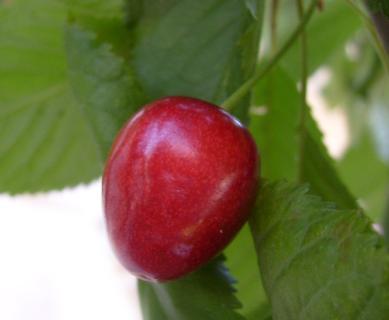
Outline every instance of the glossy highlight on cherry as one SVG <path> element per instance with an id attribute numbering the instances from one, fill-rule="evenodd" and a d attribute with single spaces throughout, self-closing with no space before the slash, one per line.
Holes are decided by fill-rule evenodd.
<path id="1" fill-rule="evenodd" d="M 103 177 L 103 199 L 107 230 L 114 249 L 124 267 L 139 278 L 151 281 L 166 281 L 176 279 L 197 269 L 223 250 L 241 228 L 247 219 L 254 200 L 259 178 L 259 157 L 257 148 L 249 132 L 237 120 L 222 109 L 205 101 L 186 97 L 168 97 L 153 102 L 141 109 L 122 129 L 115 141 L 106 165 Z"/>

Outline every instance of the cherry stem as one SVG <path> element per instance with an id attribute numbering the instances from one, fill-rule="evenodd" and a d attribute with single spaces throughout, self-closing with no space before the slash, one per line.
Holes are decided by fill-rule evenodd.
<path id="1" fill-rule="evenodd" d="M 307 42 L 305 29 L 304 27 L 300 35 L 301 39 L 301 88 L 300 92 L 301 100 L 301 104 L 299 124 L 300 135 L 299 148 L 299 163 L 300 165 L 298 177 L 300 182 L 303 182 L 303 167 L 304 163 L 303 159 L 305 151 L 306 129 L 305 123 L 307 111 L 308 106 L 306 101 L 307 89 L 308 66 L 307 47 Z M 304 7 L 303 0 L 296 0 L 297 9 L 300 21 L 303 17 L 304 11 Z"/>
<path id="2" fill-rule="evenodd" d="M 306 25 L 309 21 L 312 15 L 315 10 L 319 0 L 313 0 L 309 7 L 307 11 L 304 15 L 299 24 L 285 43 L 278 51 L 270 60 L 265 67 L 257 69 L 252 77 L 244 83 L 221 104 L 226 110 L 230 110 L 244 97 L 250 92 L 251 88 L 273 68 L 284 55 L 296 40 L 304 29 Z"/>
<path id="3" fill-rule="evenodd" d="M 279 7 L 279 0 L 274 0 L 272 1 L 271 12 L 271 51 L 273 55 L 276 51 L 277 47 L 277 15 Z"/>
<path id="4" fill-rule="evenodd" d="M 386 70 L 387 74 L 389 74 L 389 60 L 388 55 L 385 50 L 384 46 L 380 39 L 376 29 L 373 24 L 371 20 L 363 10 L 355 3 L 351 0 L 348 0 L 349 5 L 353 8 L 356 13 L 361 17 L 365 24 L 371 37 L 371 39 L 378 55 L 380 58 Z"/>

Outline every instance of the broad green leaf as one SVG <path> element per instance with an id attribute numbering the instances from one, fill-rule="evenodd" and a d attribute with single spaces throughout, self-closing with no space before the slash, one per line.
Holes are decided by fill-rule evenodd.
<path id="1" fill-rule="evenodd" d="M 216 103 L 220 103 L 232 92 L 252 73 L 256 61 L 261 20 L 253 18 L 244 1 L 238 0 L 209 0 L 203 1 L 181 0 L 168 0 L 157 3 L 150 0 L 145 0 L 143 6 L 143 17 L 138 21 L 137 35 L 139 40 L 134 49 L 134 65 L 143 86 L 150 99 L 171 95 L 182 95 L 195 97 Z M 244 117 L 246 112 L 240 112 L 237 116 Z M 258 0 L 258 8 L 263 8 L 263 4 Z"/>
<path id="2" fill-rule="evenodd" d="M 277 68 L 269 76 L 258 84 L 255 90 L 253 103 L 255 107 L 252 112 L 252 120 L 250 129 L 258 143 L 262 156 L 262 174 L 269 179 L 287 179 L 291 181 L 296 180 L 299 173 L 304 182 L 309 182 L 314 193 L 318 194 L 326 200 L 335 202 L 341 208 L 356 208 L 357 204 L 337 175 L 332 161 L 322 141 L 322 136 L 313 118 L 309 114 L 306 122 L 307 132 L 303 133 L 299 127 L 300 98 L 295 83 L 282 68 Z M 300 147 L 301 141 L 305 142 L 302 149 Z"/>
<path id="3" fill-rule="evenodd" d="M 164 284 L 150 283 L 142 281 L 138 282 L 142 311 L 144 320 L 197 320 L 201 319 L 206 320 L 241 320 L 245 319 L 234 310 L 240 307 L 239 301 L 234 296 L 234 290 L 231 285 L 232 281 L 223 265 L 222 258 L 217 258 L 206 266 L 180 280 L 169 282 Z"/>
<path id="4" fill-rule="evenodd" d="M 255 239 L 259 263 L 265 287 L 272 305 L 273 318 L 278 320 L 287 319 L 351 319 L 387 319 L 389 312 L 389 257 L 386 253 L 382 238 L 372 229 L 370 220 L 359 211 L 353 210 L 338 210 L 331 204 L 321 201 L 318 197 L 309 195 L 306 187 L 294 187 L 286 183 L 264 184 L 259 195 L 256 213 L 251 218 L 250 223 Z"/>
<path id="5" fill-rule="evenodd" d="M 132 27 L 141 16 L 142 0 L 63 0 L 59 0 L 65 3 L 68 11 L 68 20 L 69 24 L 76 24 L 90 32 L 95 34 L 96 42 L 101 44 L 105 43 L 115 54 L 126 60 L 127 67 L 130 66 L 129 60 L 131 55 L 132 46 L 134 42 L 134 31 Z"/>
<path id="6" fill-rule="evenodd" d="M 259 148 L 261 156 L 261 174 L 265 177 L 272 180 L 277 179 L 287 179 L 292 181 L 297 179 L 298 171 L 298 159 L 297 155 L 298 147 L 297 127 L 299 116 L 300 101 L 299 94 L 293 82 L 283 70 L 279 68 L 275 68 L 263 81 L 259 82 L 255 88 L 253 96 L 253 106 L 251 116 L 250 130 L 253 134 Z"/>
<path id="7" fill-rule="evenodd" d="M 101 163 L 94 139 L 76 100 L 71 92 L 67 77 L 66 61 L 63 49 L 63 27 L 66 16 L 65 7 L 58 2 L 47 0 L 16 0 L 0 6 L 0 136 L 0 192 L 21 193 L 57 189 L 83 182 L 87 182 L 98 176 L 101 170 Z"/>
<path id="8" fill-rule="evenodd" d="M 236 295 L 239 300 L 242 304 L 242 308 L 237 311 L 245 316 L 249 320 L 266 320 L 271 314 L 270 306 L 262 285 L 260 275 L 257 264 L 257 257 L 253 241 L 248 225 L 246 225 L 224 252 L 226 258 L 226 265 L 234 277 L 238 280 L 235 286 L 237 290 Z"/>
<path id="9" fill-rule="evenodd" d="M 349 6 L 346 1 L 330 0 L 326 0 L 323 11 L 318 12 L 314 15 L 307 28 L 308 59 L 309 73 L 311 73 L 324 63 L 327 63 L 329 58 L 338 50 L 343 50 L 348 39 L 364 26 L 359 17 Z M 283 59 L 282 64 L 286 71 L 296 80 L 300 80 L 300 49 L 299 42 L 296 42 Z M 291 21 L 287 17 L 291 17 L 290 8 L 285 8 L 287 9 L 282 16 L 284 21 Z"/>
<path id="10" fill-rule="evenodd" d="M 169 312 L 164 310 L 164 305 L 170 303 L 170 296 L 168 292 L 162 291 L 164 293 L 158 295 L 157 290 L 160 292 L 165 289 L 164 288 L 150 284 L 140 280 L 138 282 L 138 294 L 139 296 L 143 320 L 153 320 L 157 319 L 162 320 L 169 320 L 167 312 Z M 169 300 L 162 298 L 166 296 Z M 159 296 L 163 296 L 160 300 Z"/>
<path id="11" fill-rule="evenodd" d="M 119 129 L 142 104 L 144 102 L 142 93 L 133 76 L 131 68 L 124 58 L 116 55 L 112 52 L 112 46 L 106 43 L 100 43 L 95 34 L 76 25 L 69 25 L 66 29 L 66 46 L 69 68 L 69 74 L 72 87 L 82 106 L 89 120 L 99 146 L 102 151 L 102 158 L 104 159 L 110 149 L 113 140 Z"/>
<path id="12" fill-rule="evenodd" d="M 143 9 L 143 0 L 126 0 L 125 3 L 125 14 L 127 25 L 130 27 L 134 25 L 138 20 L 141 16 Z"/>
<path id="13" fill-rule="evenodd" d="M 345 155 L 337 165 L 341 177 L 345 183 L 359 200 L 359 202 L 371 219 L 380 222 L 383 214 L 387 189 L 389 186 L 389 167 L 382 161 L 378 157 L 368 133 L 365 133 L 359 143 L 351 146 Z"/>
<path id="14" fill-rule="evenodd" d="M 341 208 L 357 208 L 358 206 L 354 198 L 339 177 L 335 169 L 333 161 L 328 154 L 326 149 L 321 140 L 315 139 L 315 135 L 311 132 L 316 131 L 314 126 L 306 135 L 304 141 L 304 149 L 301 166 L 302 170 L 302 181 L 309 183 L 313 192 L 319 195 L 325 200 L 334 202 Z"/>
<path id="15" fill-rule="evenodd" d="M 104 17 L 105 18 L 120 17 L 124 17 L 124 12 L 125 0 L 58 0 L 65 4 L 71 13 L 74 14 L 93 17 L 98 18 Z"/>

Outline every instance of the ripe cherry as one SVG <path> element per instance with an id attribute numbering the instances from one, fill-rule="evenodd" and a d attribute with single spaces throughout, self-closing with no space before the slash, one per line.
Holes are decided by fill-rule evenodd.
<path id="1" fill-rule="evenodd" d="M 106 166 L 103 178 L 103 194 L 106 222 L 110 238 L 119 260 L 130 272 L 143 279 L 153 281 L 165 281 L 175 279 L 196 269 L 207 262 L 222 250 L 236 234 L 248 218 L 249 211 L 253 202 L 258 181 L 257 174 L 259 161 L 256 146 L 250 134 L 237 120 L 217 106 L 197 99 L 184 97 L 168 97 L 154 102 L 146 106 L 127 123 L 117 137 Z"/>

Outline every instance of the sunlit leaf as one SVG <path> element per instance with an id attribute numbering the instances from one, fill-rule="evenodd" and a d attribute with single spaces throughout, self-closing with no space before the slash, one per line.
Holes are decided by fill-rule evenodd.
<path id="1" fill-rule="evenodd" d="M 0 192 L 19 193 L 57 189 L 83 182 L 87 182 L 100 175 L 101 163 L 94 138 L 74 96 L 69 86 L 65 54 L 63 50 L 63 27 L 66 17 L 66 8 L 58 2 L 43 0 L 16 0 L 0 7 L 0 136 Z"/>

